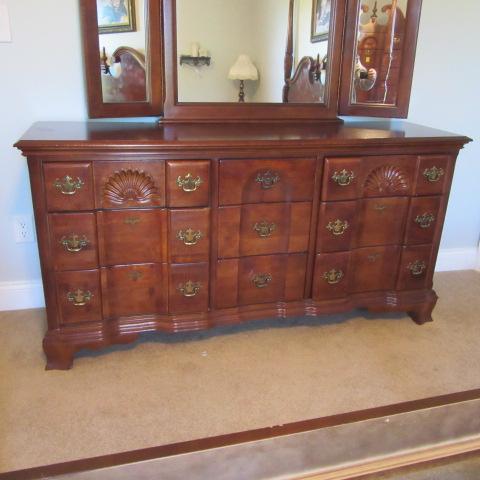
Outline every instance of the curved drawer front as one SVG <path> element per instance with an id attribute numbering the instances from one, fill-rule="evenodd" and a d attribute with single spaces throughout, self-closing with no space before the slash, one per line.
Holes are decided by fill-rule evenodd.
<path id="1" fill-rule="evenodd" d="M 138 315 L 150 315 L 167 312 L 168 292 L 167 284 L 168 280 L 166 264 L 141 264 L 139 265 L 116 266 L 101 269 L 104 313 L 105 318 L 115 318 Z"/>
<path id="2" fill-rule="evenodd" d="M 183 263 L 206 262 L 209 260 L 210 243 L 210 208 L 204 208 L 202 209 L 181 209 L 169 210 L 168 214 L 169 220 L 169 261 L 172 263 Z"/>
<path id="3" fill-rule="evenodd" d="M 216 281 L 216 298 L 217 308 L 226 308 L 241 305 L 257 304 L 301 300 L 304 296 L 304 290 L 307 258 L 307 254 L 293 254 L 289 255 L 280 255 L 262 256 L 220 260 L 217 264 Z"/>
<path id="4" fill-rule="evenodd" d="M 404 196 L 412 195 L 417 167 L 417 156 L 391 156 L 348 157 L 342 158 L 327 158 L 325 162 L 322 195 L 322 200 L 346 200 L 369 197 Z"/>
<path id="5" fill-rule="evenodd" d="M 150 160 L 130 162 L 120 161 L 96 162 L 94 166 L 95 187 L 96 207 L 104 209 L 119 208 L 165 206 L 165 169 L 164 162 Z"/>
<path id="6" fill-rule="evenodd" d="M 100 284 L 100 277 L 99 270 L 86 270 L 83 271 L 59 272 L 55 274 L 59 324 L 72 324 L 86 322 L 102 321 L 102 298 Z"/>
<path id="7" fill-rule="evenodd" d="M 208 311 L 209 303 L 209 265 L 206 263 L 195 263 L 193 264 L 173 264 L 169 266 L 169 313 L 173 314 L 190 313 L 202 313 Z"/>
<path id="8" fill-rule="evenodd" d="M 426 288 L 430 288 L 432 280 L 434 266 L 432 262 L 432 256 L 433 250 L 431 245 L 425 245 L 421 246 L 403 247 L 402 251 L 397 288 L 400 290 L 406 290 Z"/>
<path id="9" fill-rule="evenodd" d="M 92 169 L 91 163 L 44 163 L 44 175 L 47 209 L 50 211 L 72 211 L 76 210 L 80 211 L 94 209 L 94 203 Z"/>
<path id="10" fill-rule="evenodd" d="M 294 159 L 276 160 L 265 159 L 261 160 L 224 160 L 220 161 L 219 184 L 219 205 L 236 205 L 250 203 L 273 202 L 293 202 L 310 201 L 313 197 L 316 161 L 312 159 Z"/>
<path id="11" fill-rule="evenodd" d="M 304 202 L 299 203 L 252 205 L 225 207 L 219 208 L 218 231 L 218 257 L 223 258 L 230 258 L 242 256 L 261 255 L 280 253 L 287 253 L 306 252 L 308 247 L 311 217 L 311 204 Z"/>
<path id="12" fill-rule="evenodd" d="M 189 207 L 199 207 L 208 206 L 210 202 L 210 161 L 203 160 L 189 161 L 167 161 L 167 205 L 174 208 Z"/>
<path id="13" fill-rule="evenodd" d="M 98 268 L 98 259 L 97 236 L 95 213 L 61 213 L 57 214 L 48 214 L 50 248 L 54 270 L 74 270 L 94 268 Z"/>
<path id="14" fill-rule="evenodd" d="M 325 202 L 321 204 L 317 235 L 317 253 L 348 250 L 351 248 L 371 246 L 401 244 L 403 239 L 405 224 L 407 218 L 409 199 L 405 197 L 388 197 L 384 198 L 373 198 L 340 202 Z"/>
<path id="15" fill-rule="evenodd" d="M 440 208 L 443 197 L 436 196 L 432 197 L 416 197 L 412 199 L 407 224 L 405 243 L 409 245 L 432 243 L 440 221 Z"/>
<path id="16" fill-rule="evenodd" d="M 443 155 L 428 155 L 419 157 L 419 168 L 415 194 L 420 195 L 431 195 L 444 193 L 447 185 L 451 176 L 452 166 L 449 156 Z"/>
<path id="17" fill-rule="evenodd" d="M 166 215 L 166 210 L 160 209 L 126 209 L 124 210 L 107 210 L 97 212 L 97 217 L 99 241 L 100 265 L 105 266 L 123 264 L 156 262 L 160 263 L 166 261 L 167 228 Z"/>

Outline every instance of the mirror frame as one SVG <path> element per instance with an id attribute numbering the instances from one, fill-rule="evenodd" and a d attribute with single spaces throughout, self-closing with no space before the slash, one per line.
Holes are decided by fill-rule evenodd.
<path id="1" fill-rule="evenodd" d="M 348 0 L 347 17 L 345 32 L 344 54 L 341 81 L 339 114 L 344 115 L 395 118 L 407 118 L 408 114 L 416 52 L 416 48 L 422 4 L 422 0 L 408 0 L 406 18 L 405 43 L 401 60 L 397 101 L 396 105 L 370 104 L 351 104 L 351 90 L 355 57 L 358 22 L 358 13 L 362 0 Z"/>
<path id="2" fill-rule="evenodd" d="M 89 118 L 96 118 L 156 116 L 162 115 L 164 94 L 162 63 L 163 55 L 161 9 L 161 0 L 149 0 L 145 14 L 146 36 L 146 46 L 147 84 L 150 88 L 149 99 L 145 102 L 115 103 L 104 103 L 103 98 L 102 85 L 100 71 L 100 51 L 97 12 L 97 0 L 80 0 L 81 11 L 84 59 L 88 101 Z"/>
<path id="3" fill-rule="evenodd" d="M 165 87 L 166 92 L 163 121 L 167 123 L 182 122 L 198 123 L 227 122 L 257 122 L 262 121 L 269 122 L 309 122 L 322 120 L 330 122 L 340 122 L 337 117 L 343 35 L 345 12 L 345 0 L 332 0 L 332 27 L 329 46 L 329 54 L 333 54 L 328 73 L 327 93 L 325 103 L 319 104 L 246 103 L 242 104 L 230 103 L 188 103 L 178 102 L 178 92 L 177 71 L 178 61 L 176 35 L 176 0 L 163 0 L 164 28 Z M 283 76 L 283 71 L 278 73 Z"/>

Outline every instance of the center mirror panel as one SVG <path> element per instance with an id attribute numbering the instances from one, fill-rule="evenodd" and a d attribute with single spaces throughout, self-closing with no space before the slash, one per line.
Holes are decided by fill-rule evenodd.
<path id="1" fill-rule="evenodd" d="M 331 25 L 331 0 L 176 0 L 177 99 L 178 103 L 324 103 L 327 89 L 328 50 Z"/>

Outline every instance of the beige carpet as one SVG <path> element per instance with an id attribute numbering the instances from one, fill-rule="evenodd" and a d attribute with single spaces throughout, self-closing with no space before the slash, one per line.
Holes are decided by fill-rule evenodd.
<path id="1" fill-rule="evenodd" d="M 45 327 L 44 310 L 0 313 L 0 472 L 153 446 L 286 423 L 480 387 L 480 272 L 439 273 L 435 280 L 440 299 L 434 314 L 435 323 L 419 327 L 405 315 L 367 315 L 360 312 L 314 319 L 289 321 L 267 321 L 195 334 L 148 336 L 134 346 L 113 348 L 101 354 L 83 353 L 70 371 L 45 371 L 41 342 Z"/>

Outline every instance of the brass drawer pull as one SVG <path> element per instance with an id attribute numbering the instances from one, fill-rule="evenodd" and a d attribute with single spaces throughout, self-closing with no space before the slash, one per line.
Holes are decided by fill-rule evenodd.
<path id="1" fill-rule="evenodd" d="M 353 171 L 348 172 L 345 168 L 343 170 L 339 172 L 335 171 L 332 177 L 332 180 L 338 185 L 342 187 L 351 185 L 351 184 L 355 178 L 355 175 Z"/>
<path id="2" fill-rule="evenodd" d="M 256 288 L 266 288 L 272 281 L 272 275 L 268 273 L 259 273 L 261 274 L 256 274 L 252 279 L 252 281 Z"/>
<path id="3" fill-rule="evenodd" d="M 93 295 L 90 291 L 86 291 L 79 289 L 75 290 L 77 291 L 67 293 L 67 297 L 68 301 L 73 303 L 74 306 L 84 306 L 91 301 Z"/>
<path id="4" fill-rule="evenodd" d="M 58 190 L 65 195 L 73 195 L 77 193 L 77 190 L 79 190 L 83 187 L 84 183 L 79 177 L 75 180 L 71 177 L 67 175 L 62 179 L 56 179 L 53 185 Z"/>
<path id="5" fill-rule="evenodd" d="M 417 223 L 420 228 L 425 229 L 430 228 L 434 222 L 435 220 L 435 216 L 431 213 L 425 213 L 421 215 L 418 215 L 415 219 L 415 223 Z"/>
<path id="6" fill-rule="evenodd" d="M 63 236 L 60 241 L 60 242 L 64 247 L 66 251 L 73 253 L 79 252 L 83 249 L 88 246 L 88 240 L 85 235 L 81 237 L 74 233 L 69 236 Z"/>
<path id="7" fill-rule="evenodd" d="M 336 236 L 340 236 L 344 234 L 347 229 L 349 228 L 349 224 L 348 221 L 343 221 L 339 219 L 337 219 L 337 220 L 329 222 L 327 226 L 326 227 L 332 234 Z"/>
<path id="8" fill-rule="evenodd" d="M 415 262 L 410 263 L 407 267 L 410 271 L 413 277 L 418 277 L 424 274 L 427 268 L 427 266 L 425 262 L 420 260 L 416 260 Z"/>
<path id="9" fill-rule="evenodd" d="M 177 232 L 177 238 L 181 241 L 187 246 L 192 246 L 196 245 L 201 238 L 203 238 L 203 233 L 200 231 L 195 231 L 191 228 L 189 228 L 185 231 L 181 230 Z"/>
<path id="10" fill-rule="evenodd" d="M 442 168 L 438 168 L 434 165 L 433 167 L 429 169 L 425 169 L 423 173 L 424 176 L 429 182 L 434 183 L 438 182 L 445 173 L 443 169 Z"/>
<path id="11" fill-rule="evenodd" d="M 199 292 L 201 287 L 201 283 L 189 280 L 184 284 L 179 284 L 177 288 L 181 292 L 183 296 L 188 297 L 195 297 L 198 293 Z"/>
<path id="12" fill-rule="evenodd" d="M 384 212 L 387 208 L 387 206 L 383 204 L 375 204 L 374 207 L 375 210 L 380 212 Z"/>
<path id="13" fill-rule="evenodd" d="M 199 186 L 204 182 L 200 177 L 194 178 L 191 173 L 187 173 L 184 177 L 178 176 L 176 183 L 178 187 L 183 189 L 184 192 L 193 192 L 197 190 Z"/>
<path id="14" fill-rule="evenodd" d="M 264 173 L 258 173 L 255 180 L 258 184 L 259 183 L 262 189 L 267 190 L 273 188 L 280 180 L 280 175 L 275 172 L 267 171 Z"/>
<path id="15" fill-rule="evenodd" d="M 264 238 L 270 237 L 276 229 L 276 224 L 274 223 L 270 223 L 266 221 L 263 221 L 258 223 L 258 222 L 254 224 L 253 229 L 255 231 L 256 231 L 259 237 Z"/>
<path id="16" fill-rule="evenodd" d="M 333 285 L 340 283 L 341 281 L 344 277 L 344 272 L 341 270 L 337 270 L 333 269 L 329 271 L 324 273 L 323 277 L 328 284 Z"/>

